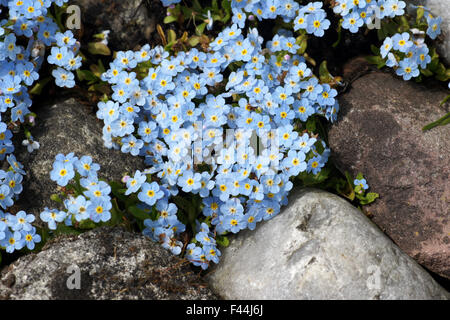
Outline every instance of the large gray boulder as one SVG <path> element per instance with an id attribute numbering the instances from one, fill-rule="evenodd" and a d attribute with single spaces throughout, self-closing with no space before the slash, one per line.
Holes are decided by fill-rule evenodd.
<path id="1" fill-rule="evenodd" d="M 450 278 L 450 201 L 450 125 L 437 127 L 424 133 L 422 129 L 425 125 L 438 119 L 450 111 L 450 103 L 440 106 L 441 102 L 450 92 L 445 86 L 438 83 L 419 84 L 397 78 L 388 73 L 375 72 L 363 76 L 353 82 L 350 91 L 338 97 L 341 107 L 339 118 L 329 131 L 329 143 L 335 163 L 342 172 L 347 171 L 354 176 L 359 172 L 363 173 L 373 191 L 380 194 L 380 198 L 372 204 L 363 208 L 371 215 L 372 219 L 400 248 L 427 268 L 445 277 Z"/>
<path id="2" fill-rule="evenodd" d="M 20 196 L 19 205 L 21 209 L 39 216 L 45 207 L 51 208 L 58 205 L 49 198 L 53 193 L 57 193 L 57 184 L 50 179 L 50 173 L 56 155 L 60 153 L 66 154 L 73 152 L 79 157 L 86 155 L 92 156 L 94 162 L 100 163 L 99 177 L 108 180 L 120 181 L 125 173 L 134 173 L 137 169 L 141 170 L 145 168 L 142 158 L 124 154 L 117 150 L 110 150 L 105 147 L 102 138 L 102 122 L 97 119 L 92 106 L 86 106 L 72 98 L 55 103 L 42 106 L 36 110 L 37 115 L 36 126 L 31 131 L 33 136 L 40 144 L 40 148 L 32 153 L 28 153 L 20 144 L 21 137 L 17 136 L 16 145 L 20 146 L 15 153 L 18 160 L 22 163 L 27 174 L 24 178 L 23 185 L 24 189 Z"/>
<path id="3" fill-rule="evenodd" d="M 311 190 L 297 191 L 289 196 L 290 204 L 277 216 L 271 220 L 260 224 L 254 231 L 243 231 L 233 238 L 229 247 L 224 250 L 221 260 L 208 279 L 212 289 L 226 299 L 402 299 L 448 299 L 448 293 L 435 282 L 428 273 L 396 246 L 361 212 L 343 199 L 323 191 Z"/>
<path id="4" fill-rule="evenodd" d="M 78 236 L 66 237 L 60 237 L 45 246 L 43 251 L 26 255 L 1 271 L 0 290 L 0 299 L 35 300 L 102 299 L 138 299 L 159 300 L 163 299 L 182 300 L 218 299 L 211 292 L 206 285 L 190 268 L 187 262 L 173 255 L 159 245 L 141 235 L 126 231 L 119 227 L 113 228 L 103 227 Z"/>

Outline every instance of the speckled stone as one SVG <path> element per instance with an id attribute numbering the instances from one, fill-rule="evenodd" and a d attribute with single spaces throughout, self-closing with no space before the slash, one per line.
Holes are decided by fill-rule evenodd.
<path id="1" fill-rule="evenodd" d="M 107 299 L 122 299 L 133 300 L 137 299 L 156 300 L 168 299 L 173 300 L 210 300 L 218 298 L 207 288 L 207 285 L 191 270 L 187 262 L 176 257 L 156 243 L 139 234 L 128 232 L 119 227 L 113 228 L 103 227 L 77 236 L 67 237 L 60 237 L 47 244 L 41 252 L 25 256 L 2 270 L 0 284 L 0 299 L 35 300 L 55 300 L 88 299 L 102 300 Z M 73 277 L 75 273 L 71 266 L 78 266 L 80 276 L 79 289 L 75 288 L 76 282 Z M 66 283 L 74 285 L 70 290 Z"/>
<path id="2" fill-rule="evenodd" d="M 448 293 L 435 282 L 428 273 L 413 260 L 405 254 L 368 219 L 364 214 L 340 197 L 323 191 L 313 190 L 298 190 L 291 193 L 289 197 L 290 204 L 278 215 L 271 220 L 259 224 L 254 231 L 245 230 L 233 237 L 228 247 L 222 251 L 221 261 L 212 271 L 208 279 L 211 287 L 225 299 L 274 299 L 278 300 L 305 299 L 312 300 L 321 299 L 448 299 Z"/>
<path id="3" fill-rule="evenodd" d="M 32 128 L 32 135 L 40 144 L 40 148 L 30 154 L 22 147 L 15 153 L 18 159 L 24 166 L 26 173 L 23 184 L 24 189 L 21 194 L 18 202 L 20 209 L 39 216 L 45 207 L 57 207 L 57 203 L 50 200 L 50 196 L 57 192 L 57 184 L 50 179 L 50 173 L 56 155 L 60 153 L 66 154 L 73 152 L 79 157 L 86 155 L 92 156 L 94 162 L 100 163 L 101 168 L 98 174 L 101 179 L 120 181 L 125 173 L 133 173 L 137 170 L 145 169 L 145 165 L 141 157 L 134 157 L 116 150 L 107 149 L 104 145 L 102 137 L 102 122 L 98 120 L 91 109 L 79 103 L 75 99 L 71 98 L 57 103 L 40 107 L 37 111 L 36 127 Z"/>
<path id="4" fill-rule="evenodd" d="M 148 43 L 154 44 L 159 43 L 160 39 L 156 29 L 156 23 L 162 24 L 162 19 L 166 16 L 166 11 L 160 1 L 136 0 L 119 1 L 115 0 L 74 0 L 73 4 L 80 5 L 82 17 L 81 20 L 83 27 L 83 34 L 86 41 L 92 41 L 92 35 L 99 33 L 105 30 L 110 30 L 109 39 L 109 47 L 115 50 L 133 50 L 138 45 L 142 45 Z"/>

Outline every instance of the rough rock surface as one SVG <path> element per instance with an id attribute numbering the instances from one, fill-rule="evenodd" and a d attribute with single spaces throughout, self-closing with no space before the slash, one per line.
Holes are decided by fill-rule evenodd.
<path id="1" fill-rule="evenodd" d="M 200 278 L 191 271 L 187 263 L 173 255 L 168 251 L 141 235 L 125 231 L 118 227 L 112 229 L 103 227 L 78 236 L 58 238 L 45 246 L 43 251 L 36 254 L 31 254 L 23 257 L 11 265 L 2 270 L 0 284 L 0 299 L 38 300 L 93 299 L 99 300 L 108 299 L 138 299 L 159 300 L 163 299 L 182 300 L 216 299 Z M 71 266 L 79 266 L 80 282 L 80 289 L 76 289 L 75 269 L 67 269 Z M 74 285 L 68 287 L 67 283 Z"/>
<path id="2" fill-rule="evenodd" d="M 92 35 L 99 33 L 105 30 L 110 30 L 109 47 L 115 50 L 130 50 L 134 49 L 136 45 L 150 43 L 154 44 L 159 37 L 156 31 L 156 24 L 164 18 L 166 11 L 159 0 L 129 0 L 125 1 L 109 0 L 75 0 L 74 3 L 79 5 L 81 9 L 84 38 L 88 41 L 92 41 Z"/>
<path id="3" fill-rule="evenodd" d="M 329 133 L 329 142 L 334 160 L 341 171 L 348 171 L 354 176 L 359 172 L 363 173 L 373 191 L 380 194 L 380 199 L 364 209 L 373 216 L 373 221 L 394 240 L 397 245 L 421 264 L 444 277 L 450 278 L 450 185 L 449 181 L 450 169 L 450 126 L 439 127 L 423 133 L 421 128 L 449 112 L 449 103 L 439 106 L 441 102 L 450 92 L 446 89 L 436 84 L 427 87 L 411 81 L 407 82 L 386 73 L 376 72 L 361 77 L 353 82 L 350 91 L 340 96 L 340 117 Z"/>
<path id="4" fill-rule="evenodd" d="M 416 5 L 422 5 L 428 8 L 435 17 L 440 16 L 442 19 L 441 30 L 441 34 L 436 42 L 438 51 L 441 56 L 446 62 L 450 66 L 450 11 L 449 7 L 450 5 L 448 1 L 438 0 L 407 0 L 407 2 L 412 3 Z"/>
<path id="5" fill-rule="evenodd" d="M 334 195 L 322 191 L 310 190 L 296 191 L 289 196 L 290 204 L 277 216 L 271 220 L 260 224 L 254 231 L 245 230 L 232 239 L 229 247 L 223 250 L 220 264 L 214 269 L 208 279 L 212 289 L 226 299 L 363 299 L 448 299 L 448 293 L 435 282 L 428 273 L 396 246 L 362 213 L 346 201 Z"/>
<path id="6" fill-rule="evenodd" d="M 27 173 L 23 183 L 24 189 L 20 196 L 19 205 L 21 209 L 38 216 L 46 206 L 50 208 L 58 205 L 49 198 L 57 189 L 57 184 L 50 179 L 50 173 L 56 155 L 60 153 L 66 154 L 73 152 L 79 157 L 86 155 L 92 156 L 94 162 L 100 163 L 99 177 L 109 180 L 120 181 L 124 173 L 133 173 L 137 170 L 145 168 L 142 158 L 124 154 L 116 150 L 110 150 L 105 147 L 102 138 L 102 124 L 91 110 L 72 98 L 54 104 L 41 107 L 37 110 L 38 119 L 36 120 L 37 124 L 32 130 L 32 135 L 40 144 L 40 148 L 30 154 L 22 147 L 16 152 L 17 158 L 23 165 Z"/>

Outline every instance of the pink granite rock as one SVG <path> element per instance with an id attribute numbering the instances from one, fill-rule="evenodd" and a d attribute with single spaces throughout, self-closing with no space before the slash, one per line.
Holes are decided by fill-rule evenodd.
<path id="1" fill-rule="evenodd" d="M 371 214 L 375 223 L 403 250 L 425 267 L 445 277 L 450 278 L 450 135 L 450 125 L 435 128 L 424 133 L 421 129 L 425 125 L 436 120 L 449 112 L 449 103 L 440 106 L 440 102 L 448 95 L 450 91 L 439 83 L 425 85 L 404 81 L 388 73 L 375 72 L 363 76 L 353 82 L 350 91 L 340 96 L 341 111 L 339 121 L 330 129 L 329 140 L 335 162 L 340 170 L 356 174 L 362 171 L 370 186 L 372 191 L 380 194 L 380 199 L 364 209 Z"/>

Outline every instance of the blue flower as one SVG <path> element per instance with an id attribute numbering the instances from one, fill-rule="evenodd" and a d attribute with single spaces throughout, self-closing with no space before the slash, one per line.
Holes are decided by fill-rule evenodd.
<path id="1" fill-rule="evenodd" d="M 0 206 L 4 209 L 5 209 L 13 205 L 14 203 L 15 202 L 11 199 L 14 194 L 10 188 L 9 187 L 9 186 L 3 184 L 1 185 L 0 186 Z"/>
<path id="2" fill-rule="evenodd" d="M 316 156 L 308 161 L 307 168 L 307 172 L 310 172 L 315 175 L 320 172 L 322 167 L 325 165 L 321 160 L 322 160 L 321 157 Z"/>
<path id="3" fill-rule="evenodd" d="M 68 207 L 69 212 L 75 215 L 75 220 L 79 222 L 87 219 L 90 217 L 89 213 L 87 209 L 91 204 L 91 201 L 86 199 L 83 195 L 79 195 Z"/>
<path id="4" fill-rule="evenodd" d="M 343 21 L 342 26 L 344 29 L 348 29 L 350 32 L 354 33 L 358 32 L 359 28 L 364 24 L 364 21 L 362 20 L 357 12 L 353 12 L 352 14 L 346 16 Z"/>
<path id="5" fill-rule="evenodd" d="M 76 161 L 75 161 L 74 165 L 79 174 L 84 177 L 91 176 L 95 177 L 97 176 L 97 172 L 100 168 L 99 164 L 93 162 L 92 158 L 89 156 L 84 156 L 80 159 Z"/>
<path id="6" fill-rule="evenodd" d="M 31 223 L 35 221 L 35 216 L 31 214 L 27 215 L 25 211 L 19 211 L 15 216 L 13 215 L 10 216 L 10 219 L 8 219 L 8 223 L 10 227 L 13 231 L 20 231 L 22 230 L 27 231 L 31 231 L 32 227 Z"/>
<path id="7" fill-rule="evenodd" d="M 322 37 L 324 34 L 324 30 L 328 29 L 330 25 L 330 21 L 326 18 L 326 14 L 322 12 L 318 12 L 313 14 L 309 14 L 307 17 L 307 25 L 306 29 L 308 33 L 313 34 L 318 37 Z"/>
<path id="8" fill-rule="evenodd" d="M 160 189 L 159 185 L 155 182 L 148 183 L 146 182 L 141 186 L 141 191 L 138 195 L 138 199 L 143 202 L 151 206 L 153 206 L 156 202 L 158 200 L 163 198 L 164 194 Z"/>
<path id="9" fill-rule="evenodd" d="M 129 194 L 137 192 L 141 187 L 146 180 L 147 180 L 147 176 L 144 174 L 143 174 L 138 170 L 137 169 L 133 178 L 129 178 L 126 184 L 127 188 L 125 195 L 129 195 Z"/>
<path id="10" fill-rule="evenodd" d="M 409 49 L 413 46 L 413 42 L 411 41 L 410 40 L 410 34 L 406 32 L 405 32 L 401 34 L 397 33 L 392 37 L 393 45 L 394 49 L 404 53 L 408 52 Z"/>
<path id="11" fill-rule="evenodd" d="M 440 17 L 435 18 L 427 19 L 428 27 L 426 32 L 428 36 L 432 39 L 436 39 L 436 38 L 441 32 L 441 26 L 442 18 Z"/>
<path id="12" fill-rule="evenodd" d="M 61 87 L 72 88 L 75 86 L 74 75 L 73 73 L 62 68 L 58 68 L 54 70 L 53 69 L 52 74 L 55 79 L 55 82 L 57 86 Z"/>
<path id="13" fill-rule="evenodd" d="M 23 175 L 25 175 L 26 174 L 24 170 L 23 169 L 23 165 L 19 163 L 14 155 L 10 155 L 6 157 L 8 162 L 11 166 L 14 171 Z"/>
<path id="14" fill-rule="evenodd" d="M 50 171 L 50 176 L 51 180 L 56 181 L 58 185 L 63 187 L 67 185 L 70 180 L 75 176 L 75 172 L 72 163 L 69 162 L 67 163 L 56 161 L 55 161 L 53 165 L 53 168 L 51 172 Z"/>
<path id="15" fill-rule="evenodd" d="M 408 58 L 406 58 L 399 62 L 399 67 L 396 71 L 396 74 L 403 77 L 404 80 L 409 80 L 413 77 L 415 77 L 419 76 L 420 72 L 418 68 L 418 66 L 412 59 Z"/>
<path id="16" fill-rule="evenodd" d="M 385 58 L 388 53 L 389 53 L 393 46 L 392 38 L 388 37 L 386 37 L 384 41 L 382 47 L 381 45 L 380 51 L 382 58 Z"/>
<path id="17" fill-rule="evenodd" d="M 41 211 L 40 218 L 43 222 L 49 223 L 48 224 L 48 228 L 51 230 L 56 230 L 57 226 L 57 222 L 61 222 L 65 220 L 67 213 L 63 211 L 55 210 L 57 209 L 49 209 L 46 207 L 42 213 Z"/>
<path id="18" fill-rule="evenodd" d="M 111 215 L 110 210 L 112 209 L 112 205 L 111 202 L 103 198 L 94 198 L 96 199 L 91 199 L 91 202 L 87 208 L 87 211 L 90 216 L 91 220 L 97 223 L 101 221 L 106 222 L 110 220 L 111 219 Z"/>
<path id="19" fill-rule="evenodd" d="M 5 237 L 0 243 L 1 247 L 6 247 L 6 252 L 11 253 L 15 251 L 15 250 L 19 250 L 23 248 L 25 244 L 23 239 L 22 238 L 22 234 L 18 231 L 12 232 L 8 231 L 5 233 Z"/>
<path id="20" fill-rule="evenodd" d="M 33 250 L 35 248 L 35 244 L 41 242 L 41 236 L 38 234 L 36 234 L 36 228 L 32 226 L 31 230 L 23 230 L 21 233 L 21 237 L 24 241 L 26 245 L 26 246 L 29 250 Z"/>
<path id="21" fill-rule="evenodd" d="M 367 190 L 369 187 L 365 179 L 355 179 L 353 183 L 354 183 L 355 186 L 359 187 L 364 190 Z"/>

